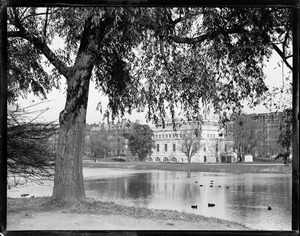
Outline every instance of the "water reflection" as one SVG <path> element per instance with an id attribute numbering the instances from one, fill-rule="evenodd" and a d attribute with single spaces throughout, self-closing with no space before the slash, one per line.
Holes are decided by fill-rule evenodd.
<path id="1" fill-rule="evenodd" d="M 166 209 L 192 213 L 220 218 L 238 222 L 255 229 L 278 230 L 291 230 L 291 208 L 292 204 L 291 195 L 291 175 L 285 174 L 247 174 L 213 173 L 206 173 L 192 172 L 189 179 L 186 172 L 160 171 L 148 171 L 133 173 L 125 173 L 122 175 L 120 170 L 111 170 L 112 172 L 119 171 L 119 175 L 113 175 L 107 178 L 104 176 L 99 179 L 87 181 L 86 184 L 87 194 L 103 201 L 113 201 L 123 205 L 146 207 L 156 209 Z M 208 207 L 208 203 L 214 203 L 216 207 Z M 190 205 L 198 205 L 198 209 L 192 209 Z M 273 207 L 271 211 L 266 208 L 269 206 Z"/>

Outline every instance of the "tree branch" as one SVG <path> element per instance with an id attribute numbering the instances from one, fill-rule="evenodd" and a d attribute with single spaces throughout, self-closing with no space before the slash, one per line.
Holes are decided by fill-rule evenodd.
<path id="1" fill-rule="evenodd" d="M 293 68 L 289 63 L 287 60 L 288 57 L 285 57 L 285 55 L 283 53 L 275 43 L 271 43 L 272 46 L 282 59 L 286 65 L 286 66 L 292 70 L 293 70 Z"/>
<path id="2" fill-rule="evenodd" d="M 10 37 L 12 38 L 13 37 L 22 37 L 23 35 L 21 31 L 8 31 L 7 33 L 7 37 L 11 38 Z"/>
<path id="3" fill-rule="evenodd" d="M 31 43 L 46 56 L 46 57 L 55 67 L 61 74 L 67 78 L 68 78 L 69 73 L 69 69 L 65 64 L 65 63 L 58 58 L 43 40 L 38 37 L 31 34 L 24 28 L 19 18 L 15 9 L 13 7 L 14 17 L 10 19 L 10 21 L 13 25 L 19 29 L 20 30 L 15 32 L 15 33 L 11 32 L 11 35 L 15 37 L 19 37 L 23 38 L 27 40 Z"/>

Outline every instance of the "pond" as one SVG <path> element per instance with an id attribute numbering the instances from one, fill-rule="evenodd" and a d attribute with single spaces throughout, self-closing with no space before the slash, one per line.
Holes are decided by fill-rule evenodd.
<path id="1" fill-rule="evenodd" d="M 291 230 L 292 210 L 292 178 L 291 174 L 272 174 L 270 173 L 240 174 L 209 172 L 204 173 L 196 172 L 192 172 L 189 179 L 187 172 L 181 171 L 138 170 L 95 168 L 84 168 L 85 186 L 87 196 L 103 201 L 116 203 L 129 206 L 144 207 L 152 209 L 159 209 L 174 210 L 234 221 L 258 230 Z M 49 182 L 40 185 L 30 184 L 8 190 L 8 197 L 20 197 L 20 194 L 26 193 L 37 196 L 51 196 L 53 187 L 53 183 Z M 208 207 L 208 203 L 216 204 L 214 207 Z M 197 205 L 197 209 L 192 209 L 190 205 Z M 268 210 L 269 205 L 272 209 Z"/>
<path id="2" fill-rule="evenodd" d="M 177 171 L 138 171 L 134 172 L 126 170 L 109 169 L 101 169 L 97 178 L 86 182 L 86 187 L 87 195 L 99 200 L 113 202 L 124 205 L 140 207 L 146 207 L 152 209 L 160 209 L 175 210 L 179 211 L 224 219 L 240 223 L 253 229 L 262 230 L 291 230 L 292 208 L 292 178 L 290 174 L 275 174 L 257 173 L 253 174 L 249 173 L 243 174 L 219 173 L 208 173 L 192 172 L 189 179 L 187 172 Z M 215 207 L 208 207 L 208 203 L 215 204 Z M 197 209 L 192 209 L 191 205 L 197 205 Z M 272 210 L 267 210 L 269 205 Z"/>

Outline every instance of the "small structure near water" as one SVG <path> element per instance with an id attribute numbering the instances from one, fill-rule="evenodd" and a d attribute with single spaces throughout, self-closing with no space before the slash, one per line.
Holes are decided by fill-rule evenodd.
<path id="1" fill-rule="evenodd" d="M 244 162 L 253 162 L 253 156 L 249 154 L 247 155 L 245 155 L 244 158 Z"/>

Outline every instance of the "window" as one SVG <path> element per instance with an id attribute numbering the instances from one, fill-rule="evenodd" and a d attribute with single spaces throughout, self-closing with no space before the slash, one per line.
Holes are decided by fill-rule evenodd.
<path id="1" fill-rule="evenodd" d="M 159 138 L 161 138 L 161 135 L 159 135 Z"/>
<path id="2" fill-rule="evenodd" d="M 160 162 L 160 158 L 158 157 L 156 157 L 156 161 L 159 162 Z"/>
<path id="3" fill-rule="evenodd" d="M 167 151 L 167 144 L 165 144 L 165 151 Z"/>
<path id="4" fill-rule="evenodd" d="M 169 138 L 171 138 L 171 134 L 169 134 Z"/>
<path id="5" fill-rule="evenodd" d="M 204 146 L 203 151 L 206 152 L 206 147 L 205 148 Z"/>
<path id="6" fill-rule="evenodd" d="M 157 152 L 159 152 L 159 144 L 157 144 Z"/>
<path id="7" fill-rule="evenodd" d="M 173 151 L 176 151 L 176 144 L 173 144 Z"/>
<path id="8" fill-rule="evenodd" d="M 162 138 L 164 138 L 164 134 L 162 134 Z"/>
<path id="9" fill-rule="evenodd" d="M 209 138 L 209 134 L 207 134 L 208 139 Z"/>
<path id="10" fill-rule="evenodd" d="M 216 145 L 216 152 L 218 152 L 218 142 Z"/>
<path id="11" fill-rule="evenodd" d="M 227 152 L 227 145 L 225 143 L 225 152 Z"/>
<path id="12" fill-rule="evenodd" d="M 173 139 L 175 136 L 175 134 L 173 134 Z"/>
<path id="13" fill-rule="evenodd" d="M 205 155 L 204 158 L 204 162 L 208 161 L 207 160 Z"/>

